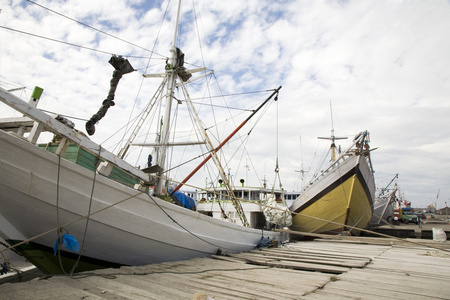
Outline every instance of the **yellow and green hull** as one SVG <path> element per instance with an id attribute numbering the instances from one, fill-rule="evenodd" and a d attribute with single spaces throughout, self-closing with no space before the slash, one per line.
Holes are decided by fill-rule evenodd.
<path id="1" fill-rule="evenodd" d="M 374 182 L 371 170 L 367 162 L 364 157 L 355 156 L 350 158 L 339 166 L 334 169 L 320 179 L 303 192 L 290 208 L 293 212 L 293 221 L 292 230 L 303 232 L 337 234 L 344 231 L 349 231 L 353 234 L 359 234 L 359 229 L 366 227 L 372 216 L 373 212 Z"/>

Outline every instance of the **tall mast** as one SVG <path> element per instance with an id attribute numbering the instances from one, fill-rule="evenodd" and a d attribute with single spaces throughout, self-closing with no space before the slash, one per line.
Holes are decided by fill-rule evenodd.
<path id="1" fill-rule="evenodd" d="M 331 140 L 331 148 L 330 146 L 331 152 L 331 161 L 334 162 L 336 161 L 336 148 L 335 141 L 338 140 L 347 139 L 347 137 L 336 137 L 334 134 L 334 127 L 333 120 L 332 107 L 331 100 L 330 102 L 331 120 L 332 129 L 331 130 L 331 137 L 318 137 L 318 139 L 322 139 Z"/>
<path id="2" fill-rule="evenodd" d="M 165 181 L 164 177 L 165 161 L 170 130 L 170 121 L 171 109 L 174 96 L 175 83 L 177 75 L 174 68 L 167 68 L 166 72 L 167 78 L 167 87 L 166 98 L 165 113 L 163 121 L 163 125 L 161 135 L 161 146 L 158 150 L 158 164 L 161 168 L 157 175 L 157 183 L 155 189 L 156 194 L 161 194 Z M 175 66 L 177 61 L 177 56 L 176 43 L 178 26 L 181 7 L 181 0 L 179 0 L 177 12 L 177 16 L 176 21 L 172 46 L 170 50 L 171 54 L 170 63 L 171 66 Z"/>
<path id="3" fill-rule="evenodd" d="M 301 164 L 301 170 L 295 170 L 295 172 L 299 172 L 301 174 L 300 189 L 301 190 L 303 190 L 303 186 L 304 174 L 308 172 L 304 170 L 303 161 L 303 155 L 302 146 L 301 135 L 299 135 L 300 145 Z"/>

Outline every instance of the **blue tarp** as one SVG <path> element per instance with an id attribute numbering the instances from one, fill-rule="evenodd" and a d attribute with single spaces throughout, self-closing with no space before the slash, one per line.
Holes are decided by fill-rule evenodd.
<path id="1" fill-rule="evenodd" d="M 265 238 L 263 236 L 257 246 L 257 248 L 259 248 L 268 247 L 270 244 L 270 240 L 269 238 Z"/>
<path id="2" fill-rule="evenodd" d="M 77 252 L 79 251 L 79 244 L 77 240 L 76 240 L 74 236 L 68 234 L 64 234 L 62 237 L 62 242 L 65 247 L 70 250 Z M 53 249 L 54 251 L 54 255 L 56 255 L 59 244 L 59 237 L 56 241 L 56 242 Z"/>
<path id="3" fill-rule="evenodd" d="M 182 205 L 189 209 L 195 210 L 196 204 L 193 198 L 192 198 L 188 196 L 183 193 L 179 192 L 175 192 L 173 195 Z"/>

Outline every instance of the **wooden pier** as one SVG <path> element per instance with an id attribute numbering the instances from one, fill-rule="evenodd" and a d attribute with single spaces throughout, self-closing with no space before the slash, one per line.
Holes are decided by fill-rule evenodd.
<path id="1" fill-rule="evenodd" d="M 46 277 L 19 283 L 5 283 L 0 285 L 0 298 L 5 299 L 381 299 L 450 299 L 450 242 L 437 242 L 426 240 L 414 240 L 415 244 L 399 240 L 364 238 L 346 238 L 341 240 L 327 239 L 320 239 L 308 242 L 289 243 L 279 248 L 269 248 L 226 256 L 218 256 L 135 267 L 123 267 L 119 269 L 107 269 L 67 276 Z M 422 246 L 422 242 L 432 247 Z"/>

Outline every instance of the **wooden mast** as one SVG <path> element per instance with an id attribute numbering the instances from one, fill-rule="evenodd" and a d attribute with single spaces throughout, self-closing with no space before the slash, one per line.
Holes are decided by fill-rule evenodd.
<path id="1" fill-rule="evenodd" d="M 336 137 L 334 134 L 334 127 L 333 120 L 332 109 L 331 100 L 330 102 L 331 120 L 332 129 L 331 130 L 331 137 L 318 137 L 318 139 L 322 139 L 331 140 L 331 147 L 330 145 L 331 153 L 331 161 L 334 162 L 336 161 L 336 148 L 335 141 L 338 140 L 347 139 L 347 137 Z"/>

